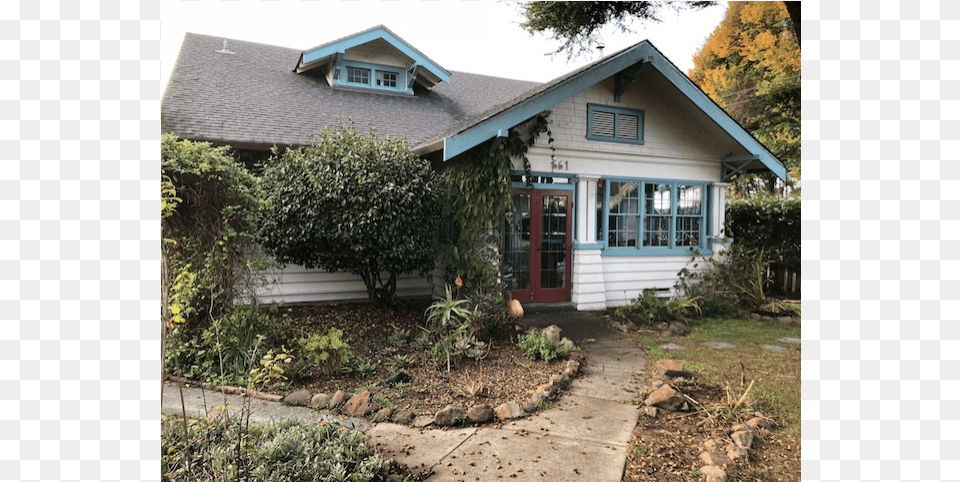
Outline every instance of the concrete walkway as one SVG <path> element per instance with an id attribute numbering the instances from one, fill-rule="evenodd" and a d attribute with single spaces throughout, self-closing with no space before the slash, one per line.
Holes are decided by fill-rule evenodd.
<path id="1" fill-rule="evenodd" d="M 443 430 L 433 429 L 418 429 L 391 423 L 372 425 L 364 420 L 348 420 L 347 424 L 366 433 L 370 444 L 386 456 L 405 464 L 415 471 L 432 469 L 435 473 L 429 481 L 467 481 L 497 479 L 571 481 L 585 480 L 619 482 L 622 478 L 630 439 L 641 409 L 634 403 L 643 387 L 643 375 L 646 362 L 643 351 L 624 335 L 607 328 L 596 315 L 572 310 L 569 304 L 527 306 L 522 325 L 541 327 L 555 324 L 587 354 L 587 362 L 581 366 L 579 375 L 550 407 L 528 417 L 495 426 Z M 315 423 L 335 416 L 309 409 L 253 400 L 251 404 L 251 421 L 267 420 L 291 416 L 303 421 Z M 181 413 L 179 392 L 174 385 L 168 385 L 163 396 L 163 413 Z M 241 398 L 205 391 L 208 406 L 223 406 L 225 398 L 237 410 L 243 402 Z M 188 415 L 203 414 L 200 389 L 185 390 L 185 398 L 189 398 Z"/>

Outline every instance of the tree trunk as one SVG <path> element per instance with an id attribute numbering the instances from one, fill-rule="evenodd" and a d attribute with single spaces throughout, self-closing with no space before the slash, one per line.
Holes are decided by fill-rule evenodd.
<path id="1" fill-rule="evenodd" d="M 782 1 L 790 17 L 792 26 L 798 45 L 800 44 L 801 36 L 801 1 Z"/>

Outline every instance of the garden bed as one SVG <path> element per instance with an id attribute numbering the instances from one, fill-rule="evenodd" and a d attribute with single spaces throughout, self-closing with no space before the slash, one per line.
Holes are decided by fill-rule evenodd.
<path id="1" fill-rule="evenodd" d="M 412 410 L 417 413 L 431 415 L 450 404 L 458 403 L 467 406 L 484 404 L 494 407 L 506 402 L 515 402 L 522 406 L 530 397 L 530 392 L 564 369 L 562 360 L 551 363 L 530 360 L 516 344 L 519 332 L 512 324 L 503 328 L 495 339 L 486 341 L 487 345 L 480 360 L 461 355 L 451 356 L 449 372 L 445 357 L 439 361 L 431 356 L 430 348 L 417 342 L 424 330 L 424 312 L 428 302 L 406 302 L 397 308 L 378 307 L 363 303 L 327 305 L 297 305 L 280 308 L 278 315 L 286 315 L 291 319 L 290 332 L 295 338 L 327 333 L 332 327 L 341 330 L 343 339 L 349 346 L 350 360 L 334 373 L 324 373 L 319 367 L 304 360 L 296 360 L 285 368 L 286 381 L 265 386 L 262 391 L 283 395 L 299 390 L 331 395 L 340 390 L 349 395 L 368 388 L 374 400 L 397 411 Z M 401 370 L 411 376 L 409 381 L 387 387 L 383 381 Z M 362 370 L 358 369 L 361 363 L 367 367 Z"/>

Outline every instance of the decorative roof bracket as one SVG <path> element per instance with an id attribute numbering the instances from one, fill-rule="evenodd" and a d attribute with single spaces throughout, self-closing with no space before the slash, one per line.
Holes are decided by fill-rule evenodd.
<path id="1" fill-rule="evenodd" d="M 648 57 L 634 65 L 631 69 L 625 69 L 624 71 L 618 72 L 615 76 L 615 84 L 614 99 L 616 102 L 620 102 L 622 94 L 625 93 L 628 88 L 638 80 L 640 74 L 647 65 L 652 62 L 652 58 Z"/>
<path id="2" fill-rule="evenodd" d="M 415 63 L 411 68 L 407 70 L 408 75 L 407 86 L 407 91 L 411 93 L 414 85 L 416 81 L 418 74 L 422 67 L 420 64 Z"/>
<path id="3" fill-rule="evenodd" d="M 332 77 L 334 81 L 339 81 L 340 77 L 340 73 L 344 52 L 339 52 L 335 54 L 332 62 L 333 68 L 333 72 Z"/>
<path id="4" fill-rule="evenodd" d="M 746 155 L 748 156 L 727 157 L 721 160 L 721 181 L 726 182 L 730 181 L 736 176 L 746 171 L 757 162 L 761 162 L 758 155 Z"/>

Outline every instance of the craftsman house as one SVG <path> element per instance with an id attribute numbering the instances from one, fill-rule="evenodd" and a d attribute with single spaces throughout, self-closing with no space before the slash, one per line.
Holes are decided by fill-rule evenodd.
<path id="1" fill-rule="evenodd" d="M 548 112 L 553 143 L 542 136 L 527 154 L 532 169 L 529 178 L 515 161 L 513 222 L 503 228 L 504 286 L 521 302 L 572 301 L 581 311 L 623 305 L 647 288 L 669 291 L 693 254 L 712 255 L 723 245 L 724 201 L 728 181 L 739 173 L 768 170 L 783 178 L 787 175 L 781 162 L 714 103 L 647 40 L 610 55 L 545 84 L 447 70 L 381 25 L 307 50 L 299 50 L 187 33 L 162 101 L 161 129 L 184 138 L 230 145 L 243 161 L 254 166 L 268 156 L 271 146 L 292 147 L 310 143 L 310 137 L 341 117 L 351 117 L 359 131 L 373 125 L 381 136 L 406 136 L 415 153 L 441 167 L 464 153 L 540 113 Z M 300 302 L 367 298 L 363 282 L 351 275 L 286 267 L 260 295 L 266 301 Z M 397 281 L 400 296 L 431 295 L 437 281 L 410 276 Z"/>

